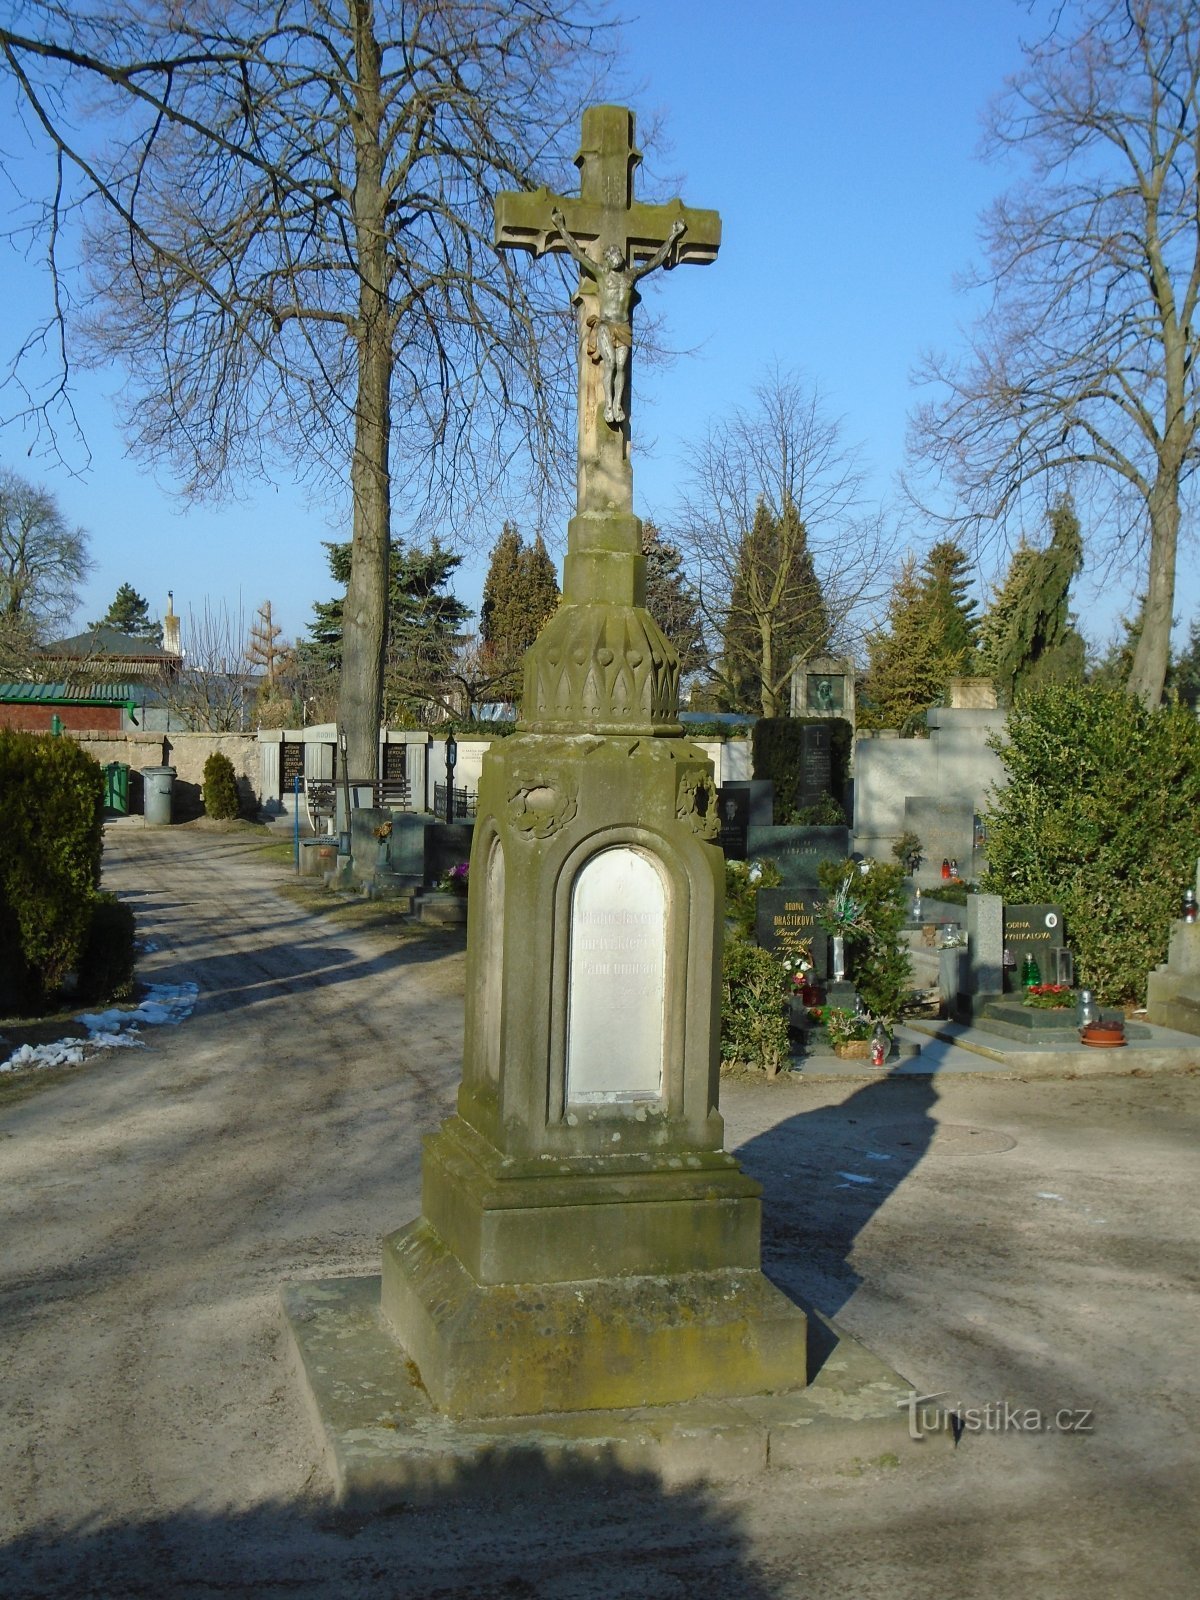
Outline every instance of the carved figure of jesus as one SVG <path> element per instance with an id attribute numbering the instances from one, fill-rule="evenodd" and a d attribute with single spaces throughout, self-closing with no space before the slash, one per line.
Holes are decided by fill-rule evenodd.
<path id="1" fill-rule="evenodd" d="M 675 219 L 662 246 L 640 267 L 629 267 L 622 251 L 613 244 L 604 249 L 600 262 L 593 261 L 568 229 L 562 211 L 556 208 L 550 215 L 566 247 L 583 272 L 596 282 L 598 307 L 597 314 L 588 318 L 587 354 L 602 367 L 605 421 L 615 426 L 626 420 L 624 401 L 629 355 L 632 345 L 631 317 L 636 283 L 666 261 L 676 241 L 687 227 L 684 219 Z"/>

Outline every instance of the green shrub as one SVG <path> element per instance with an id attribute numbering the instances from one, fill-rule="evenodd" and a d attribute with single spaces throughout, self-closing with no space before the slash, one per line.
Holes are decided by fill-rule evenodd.
<path id="1" fill-rule="evenodd" d="M 756 936 L 757 912 L 757 894 L 760 889 L 778 887 L 782 882 L 782 874 L 773 859 L 755 859 L 747 861 L 726 860 L 726 921 L 735 933 L 746 939 L 754 940 Z"/>
<path id="2" fill-rule="evenodd" d="M 721 1060 L 763 1069 L 769 1076 L 775 1076 L 789 1057 L 786 974 L 772 955 L 746 939 L 730 933 L 725 940 L 722 970 L 721 1034 Z"/>
<path id="3" fill-rule="evenodd" d="M 126 998 L 132 993 L 135 961 L 135 923 L 132 909 L 111 894 L 101 893 L 94 899 L 88 936 L 80 958 L 78 997 L 89 1003 L 101 1003 Z"/>
<path id="4" fill-rule="evenodd" d="M 1062 907 L 1069 945 L 1075 953 L 1077 982 L 1093 989 L 1100 1002 L 1112 1005 L 1143 999 L 1148 971 L 1165 959 L 1172 918 L 1177 917 L 1181 889 L 1194 880 L 1197 855 L 1197 817 L 1200 813 L 1200 723 L 1189 709 L 1175 706 L 1150 711 L 1120 690 L 1067 684 L 1046 686 L 1019 697 L 1009 716 L 1006 734 L 993 741 L 1009 776 L 987 817 L 989 869 L 980 886 L 1012 903 L 1052 902 Z"/>
<path id="5" fill-rule="evenodd" d="M 845 826 L 848 820 L 845 810 L 830 794 L 826 793 L 814 804 L 806 806 L 793 806 L 788 821 L 795 825 L 806 826 Z"/>
<path id="6" fill-rule="evenodd" d="M 213 751 L 206 760 L 203 771 L 203 800 L 206 813 L 214 820 L 228 820 L 236 818 L 241 810 L 235 770 L 230 759 L 220 751 Z"/>
<path id="7" fill-rule="evenodd" d="M 88 935 L 101 868 L 104 778 L 99 764 L 72 740 L 0 729 L 0 821 L 5 845 L 0 853 L 0 964 L 6 972 L 9 990 L 21 1004 L 35 1007 L 58 989 L 68 972 L 77 968 Z"/>
<path id="8" fill-rule="evenodd" d="M 773 781 L 775 788 L 775 822 L 781 824 L 797 821 L 796 799 L 802 778 L 802 730 L 807 725 L 824 724 L 830 731 L 831 794 L 827 798 L 839 807 L 838 823 L 845 821 L 844 806 L 848 793 L 848 784 L 853 742 L 853 728 L 844 718 L 781 717 L 759 719 L 754 726 L 752 737 L 753 771 L 754 778 Z"/>
<path id="9" fill-rule="evenodd" d="M 850 879 L 850 894 L 861 909 L 858 923 L 844 933 L 848 972 L 863 1006 L 875 1017 L 889 1021 L 899 1016 L 911 988 L 911 956 L 900 936 L 908 911 L 904 869 L 898 864 L 867 860 L 865 873 L 857 860 L 841 862 L 821 862 L 818 867 L 818 881 L 831 897 Z"/>

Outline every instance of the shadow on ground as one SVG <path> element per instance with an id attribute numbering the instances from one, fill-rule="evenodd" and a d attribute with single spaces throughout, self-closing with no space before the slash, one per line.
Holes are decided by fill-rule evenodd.
<path id="1" fill-rule="evenodd" d="M 861 1281 L 849 1261 L 858 1235 L 926 1155 L 938 1126 L 931 1112 L 939 1096 L 930 1079 L 888 1075 L 867 1083 L 839 1104 L 819 1107 L 785 1119 L 743 1144 L 734 1153 L 748 1173 L 764 1184 L 763 1268 L 776 1284 L 799 1303 L 835 1317 Z"/>
<path id="2" fill-rule="evenodd" d="M 294 1597 L 419 1597 L 423 1600 L 521 1600 L 554 1596 L 606 1600 L 616 1595 L 662 1600 L 711 1592 L 713 1584 L 743 1600 L 771 1600 L 782 1592 L 755 1569 L 736 1511 L 721 1506 L 702 1488 L 664 1489 L 654 1478 L 600 1463 L 559 1469 L 533 1459 L 513 1476 L 511 1489 L 497 1499 L 493 1473 L 476 1482 L 473 1473 L 446 1487 L 434 1504 L 398 1508 L 385 1516 L 333 1511 L 316 1505 L 269 1505 L 230 1515 L 183 1512 L 137 1523 L 36 1531 L 0 1550 L 0 1587 L 8 1600 L 40 1600 L 83 1593 L 96 1597 L 254 1595 L 282 1592 Z"/>

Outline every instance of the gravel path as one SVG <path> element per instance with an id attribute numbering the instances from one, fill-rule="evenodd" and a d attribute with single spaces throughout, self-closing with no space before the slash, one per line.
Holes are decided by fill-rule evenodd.
<path id="1" fill-rule="evenodd" d="M 147 1046 L 48 1074 L 36 1093 L 0 1102 L 0 1588 L 2 1596 L 151 1596 L 676 1597 L 730 1583 L 738 1596 L 1190 1596 L 1197 1592 L 1197 1211 L 1200 1084 L 1195 1076 L 1039 1082 L 730 1083 L 724 1097 L 728 1143 L 767 1187 L 766 1267 L 783 1285 L 828 1310 L 920 1388 L 961 1404 L 1092 1411 L 1087 1433 L 968 1432 L 954 1452 L 915 1445 L 899 1459 L 840 1474 L 778 1474 L 743 1490 L 680 1490 L 586 1474 L 525 1486 L 518 1511 L 453 1492 L 440 1509 L 358 1520 L 332 1511 L 312 1432 L 286 1365 L 276 1294 L 286 1280 L 377 1271 L 380 1236 L 418 1212 L 420 1139 L 452 1108 L 461 1050 L 463 956 L 454 935 L 394 942 L 309 916 L 274 891 L 285 874 L 245 834 L 122 826 L 107 831 L 105 881 L 136 906 L 146 981 L 199 985 L 197 1009 L 182 1026 L 148 1031 Z"/>

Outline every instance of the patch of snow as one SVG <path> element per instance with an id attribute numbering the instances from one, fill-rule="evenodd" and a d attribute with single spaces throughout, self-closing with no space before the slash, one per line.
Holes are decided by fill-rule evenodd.
<path id="1" fill-rule="evenodd" d="M 141 1026 L 178 1025 L 192 1013 L 198 996 L 198 986 L 194 982 L 174 985 L 150 985 L 147 996 L 138 1006 L 127 1009 L 113 1007 L 101 1012 L 81 1014 L 76 1020 L 87 1029 L 88 1038 L 67 1038 L 50 1044 L 21 1046 L 0 1064 L 0 1073 L 25 1068 L 76 1065 L 103 1049 L 141 1047 L 145 1042 L 137 1033 Z"/>
<path id="2" fill-rule="evenodd" d="M 871 1177 L 840 1171 L 836 1174 L 850 1184 L 873 1184 L 876 1180 Z"/>

